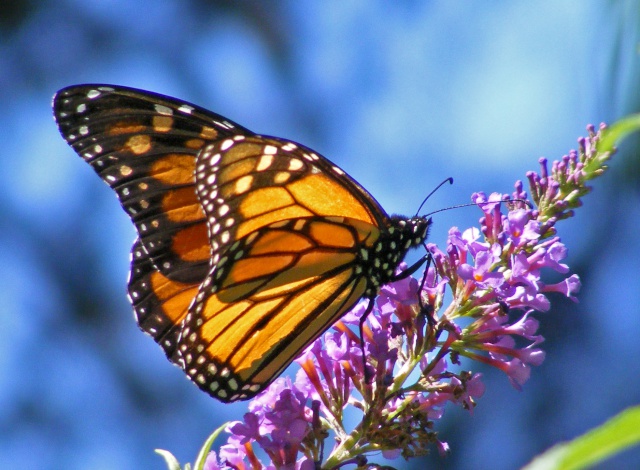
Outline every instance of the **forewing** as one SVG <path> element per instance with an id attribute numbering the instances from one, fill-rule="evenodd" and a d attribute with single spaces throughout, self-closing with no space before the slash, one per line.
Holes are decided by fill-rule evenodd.
<path id="1" fill-rule="evenodd" d="M 272 137 L 240 135 L 216 141 L 205 146 L 198 157 L 196 173 L 197 192 L 208 221 L 213 267 L 234 242 L 274 222 L 317 216 L 322 217 L 345 217 L 380 227 L 386 224 L 387 215 L 375 200 L 341 170 L 325 158 L 299 144 Z"/>
<path id="2" fill-rule="evenodd" d="M 206 143 L 236 135 L 253 135 L 250 131 L 216 114 L 194 105 L 158 94 L 122 87 L 99 85 L 83 85 L 64 89 L 57 93 L 53 100 L 54 115 L 62 136 L 116 193 L 124 209 L 131 218 L 139 234 L 139 242 L 144 248 L 149 261 L 158 272 L 170 279 L 186 283 L 200 282 L 208 273 L 210 253 L 205 216 L 196 195 L 195 180 L 196 155 Z"/>

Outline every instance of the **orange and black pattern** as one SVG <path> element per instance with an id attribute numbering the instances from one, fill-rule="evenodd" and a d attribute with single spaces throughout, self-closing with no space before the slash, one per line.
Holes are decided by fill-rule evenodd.
<path id="1" fill-rule="evenodd" d="M 258 135 L 221 116 L 194 105 L 154 93 L 111 85 L 82 85 L 63 89 L 54 96 L 54 115 L 62 136 L 116 193 L 139 233 L 132 249 L 129 295 L 140 328 L 154 338 L 172 362 L 180 366 L 191 380 L 210 395 L 225 402 L 251 398 L 262 390 L 287 367 L 299 352 L 364 297 L 372 300 L 382 285 L 399 277 L 394 272 L 408 250 L 425 242 L 431 219 L 389 217 L 373 197 L 332 162 L 302 145 L 278 138 Z"/>

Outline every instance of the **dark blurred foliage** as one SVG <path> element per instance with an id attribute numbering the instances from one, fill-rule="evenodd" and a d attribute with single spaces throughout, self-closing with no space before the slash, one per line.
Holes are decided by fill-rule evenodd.
<path id="1" fill-rule="evenodd" d="M 0 158 L 0 298 L 0 464 L 2 468 L 160 468 L 162 463 L 152 451 L 156 446 L 174 452 L 181 461 L 192 459 L 210 431 L 226 420 L 241 419 L 246 404 L 224 406 L 203 395 L 167 362 L 159 348 L 136 328 L 125 294 L 126 254 L 134 233 L 109 190 L 61 141 L 50 118 L 49 99 L 58 88 L 75 83 L 101 81 L 146 88 L 184 98 L 231 117 L 250 128 L 300 140 L 324 152 L 340 149 L 332 158 L 388 202 L 410 212 L 435 183 L 453 174 L 459 190 L 436 203 L 453 205 L 475 190 L 510 192 L 509 184 L 522 173 L 492 171 L 500 165 L 481 147 L 473 157 L 484 159 L 485 171 L 479 174 L 447 161 L 449 150 L 423 136 L 434 129 L 420 124 L 438 110 L 411 106 L 415 97 L 399 94 L 396 89 L 414 89 L 412 77 L 426 80 L 434 70 L 420 71 L 410 59 L 390 71 L 386 57 L 410 55 L 414 36 L 387 49 L 388 24 L 412 24 L 413 13 L 438 9 L 431 3 L 409 2 L 361 9 L 360 28 L 345 32 L 341 8 L 328 4 L 307 9 L 294 2 L 161 1 L 150 3 L 110 0 L 101 2 L 12 0 L 0 7 L 0 101 L 6 113 L 0 122 L 4 150 Z M 552 313 L 539 316 L 547 358 L 521 393 L 514 391 L 499 371 L 483 369 L 488 391 L 473 414 L 450 409 L 438 429 L 453 451 L 446 460 L 436 455 L 421 461 L 389 463 L 404 468 L 514 468 L 553 444 L 583 432 L 640 399 L 638 364 L 640 325 L 637 234 L 640 200 L 640 140 L 635 136 L 625 143 L 606 177 L 594 183 L 595 194 L 585 199 L 585 211 L 559 228 L 576 247 L 569 264 L 584 282 L 579 304 L 554 297 Z M 611 2 L 599 11 L 598 21 L 583 28 L 600 28 L 594 40 L 593 61 L 585 70 L 580 101 L 593 101 L 588 118 L 613 120 L 640 109 L 637 45 L 640 9 L 637 2 Z M 464 53 L 471 41 L 457 43 L 454 34 L 471 27 L 472 16 L 451 7 L 451 36 L 425 29 L 422 56 L 447 73 L 453 70 L 456 52 Z M 436 221 L 442 235 L 453 219 L 463 227 L 478 215 L 446 215 Z M 371 117 L 387 93 L 399 102 L 380 108 L 397 114 Z M 619 469 L 640 461 L 640 451 L 621 456 Z M 545 149 L 569 148 L 577 135 L 564 135 L 561 143 Z M 368 136 L 354 119 L 358 116 L 373 123 Z M 384 141 L 393 154 L 373 147 L 372 142 Z M 535 169 L 535 155 L 530 155 L 523 169 Z M 532 135 L 528 138 L 542 145 L 546 135 Z M 467 129 L 450 123 L 462 137 Z M 319 44 L 330 43 L 331 57 Z M 505 130 L 497 129 L 495 139 L 500 140 Z"/>

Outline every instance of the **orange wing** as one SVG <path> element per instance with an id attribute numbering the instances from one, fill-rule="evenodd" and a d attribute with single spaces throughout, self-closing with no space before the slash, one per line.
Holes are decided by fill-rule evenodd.
<path id="1" fill-rule="evenodd" d="M 156 94 L 127 88 L 101 85 L 85 85 L 63 89 L 55 95 L 53 105 L 55 118 L 63 137 L 116 193 L 123 207 L 135 225 L 142 245 L 157 270 L 172 279 L 192 283 L 200 283 L 208 271 L 209 253 L 205 216 L 195 192 L 195 176 L 196 156 L 204 145 L 212 140 L 243 134 L 252 135 L 250 131 L 222 117 L 194 105 Z"/>
<path id="2" fill-rule="evenodd" d="M 195 171 L 197 155 L 202 147 L 212 140 L 243 134 L 252 135 L 250 130 L 195 105 L 157 94 L 128 88 L 105 85 L 82 85 L 60 90 L 53 99 L 54 116 L 63 137 L 115 192 L 122 206 L 135 225 L 138 235 L 131 252 L 132 264 L 129 283 L 129 293 L 139 326 L 161 345 L 170 358 L 173 352 L 181 323 L 200 284 L 209 272 L 210 251 L 205 214 L 195 192 Z M 170 296 L 162 279 L 168 279 L 182 286 L 183 295 L 176 297 L 172 295 L 170 304 L 165 302 Z"/>
<path id="3" fill-rule="evenodd" d="M 289 365 L 296 355 L 353 306 L 366 292 L 368 281 L 358 270 L 360 248 L 370 249 L 379 236 L 378 230 L 370 224 L 344 217 L 320 217 L 314 216 L 277 222 L 262 228 L 241 239 L 228 250 L 203 283 L 186 319 L 176 358 L 194 382 L 204 390 L 224 401 L 248 398 L 263 389 Z"/>
<path id="4" fill-rule="evenodd" d="M 102 85 L 87 85 L 61 90 L 54 99 L 54 114 L 63 137 L 116 192 L 139 234 L 133 246 L 129 293 L 140 328 L 156 340 L 171 361 L 180 366 L 201 389 L 224 402 L 249 398 L 267 386 L 298 353 L 364 296 L 372 300 L 382 283 L 390 281 L 407 250 L 425 240 L 431 220 L 389 217 L 372 196 L 334 164 L 302 145 L 276 138 L 259 136 L 221 116 L 185 102 L 140 90 Z"/>

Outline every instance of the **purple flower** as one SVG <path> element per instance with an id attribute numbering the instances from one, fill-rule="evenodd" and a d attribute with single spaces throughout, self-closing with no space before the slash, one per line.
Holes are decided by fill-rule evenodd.
<path id="1" fill-rule="evenodd" d="M 561 273 L 565 273 L 569 271 L 568 265 L 559 262 L 567 257 L 567 250 L 565 246 L 558 241 L 555 241 L 544 250 L 544 255 L 538 267 L 547 267 Z"/>
<path id="2" fill-rule="evenodd" d="M 303 465 L 303 461 L 297 462 L 298 454 L 303 447 L 303 440 L 311 430 L 310 420 L 311 412 L 306 405 L 307 394 L 295 389 L 286 380 L 279 380 L 274 383 L 252 403 L 252 412 L 245 414 L 243 422 L 231 423 L 227 428 L 230 433 L 229 443 L 221 448 L 221 456 L 232 465 L 236 465 L 246 457 L 257 458 L 253 455 L 246 454 L 247 449 L 252 449 L 252 443 L 257 444 L 270 458 L 277 468 L 294 468 Z"/>
<path id="3" fill-rule="evenodd" d="M 505 227 L 508 237 L 515 247 L 520 247 L 532 242 L 536 241 L 540 238 L 539 227 L 539 223 L 536 221 L 531 219 L 530 211 L 521 209 L 509 212 L 505 225 Z"/>
<path id="4" fill-rule="evenodd" d="M 478 289 L 495 288 L 499 288 L 504 281 L 504 277 L 500 272 L 492 272 L 497 260 L 490 251 L 484 251 L 477 254 L 475 261 L 475 267 L 465 263 L 458 268 L 458 275 L 464 280 L 474 282 Z"/>
<path id="5" fill-rule="evenodd" d="M 488 364 L 505 373 L 514 388 L 522 389 L 534 366 L 538 366 L 546 359 L 535 313 L 549 311 L 553 294 L 559 293 L 575 301 L 580 288 L 579 276 L 570 275 L 551 285 L 544 280 L 550 271 L 564 275 L 570 272 L 565 262 L 568 251 L 556 233 L 557 222 L 571 216 L 589 190 L 585 182 L 603 173 L 603 166 L 610 154 L 598 153 L 596 143 L 601 136 L 590 126 L 588 137 L 579 141 L 579 147 L 549 166 L 547 159 L 539 159 L 539 173 L 528 172 L 529 191 L 535 208 L 530 208 L 523 181 L 516 181 L 513 195 L 474 193 L 471 200 L 483 211 L 477 227 L 449 230 L 445 251 L 432 244 L 426 245 L 432 262 L 423 279 L 406 278 L 382 287 L 360 333 L 361 319 L 368 307 L 368 301 L 360 302 L 300 355 L 296 362 L 300 367 L 293 384 L 289 379 L 278 379 L 251 402 L 243 420 L 229 424 L 227 444 L 207 456 L 205 469 L 278 468 L 312 470 L 319 463 L 330 468 L 362 463 L 365 456 L 378 451 L 388 458 L 412 458 L 435 449 L 444 454 L 450 451 L 448 444 L 439 439 L 436 428 L 448 405 L 459 406 L 471 412 L 486 390 L 479 374 L 460 369 L 461 357 Z M 355 427 L 347 425 L 344 418 L 347 408 L 363 417 Z M 253 449 L 260 450 L 270 460 L 267 465 L 261 463 Z M 329 430 L 336 443 L 329 449 Z"/>
<path id="6" fill-rule="evenodd" d="M 224 467 L 229 467 L 239 469 L 244 469 L 246 466 L 244 461 L 247 456 L 246 448 L 230 436 L 229 441 L 226 445 L 221 446 L 219 454 L 220 456 L 220 461 L 223 463 Z"/>
<path id="7" fill-rule="evenodd" d="M 518 390 L 522 390 L 522 385 L 529 379 L 531 370 L 529 366 L 524 363 L 517 358 L 515 358 L 510 361 L 503 362 L 504 365 L 503 370 L 507 375 L 510 381 L 514 388 Z"/>
<path id="8" fill-rule="evenodd" d="M 546 285 L 543 287 L 543 291 L 548 292 L 558 292 L 564 295 L 569 298 L 575 302 L 577 302 L 577 298 L 573 295 L 578 293 L 580 289 L 581 285 L 580 281 L 578 276 L 574 274 L 560 282 L 555 284 L 550 285 Z"/>
<path id="9" fill-rule="evenodd" d="M 260 440 L 260 427 L 261 421 L 256 413 L 245 413 L 243 422 L 238 421 L 229 424 L 229 430 L 230 432 L 239 438 L 239 442 L 243 444 L 252 440 Z"/>
<path id="10" fill-rule="evenodd" d="M 218 462 L 217 456 L 215 452 L 211 450 L 207 455 L 203 468 L 203 470 L 220 470 L 223 468 Z"/>

